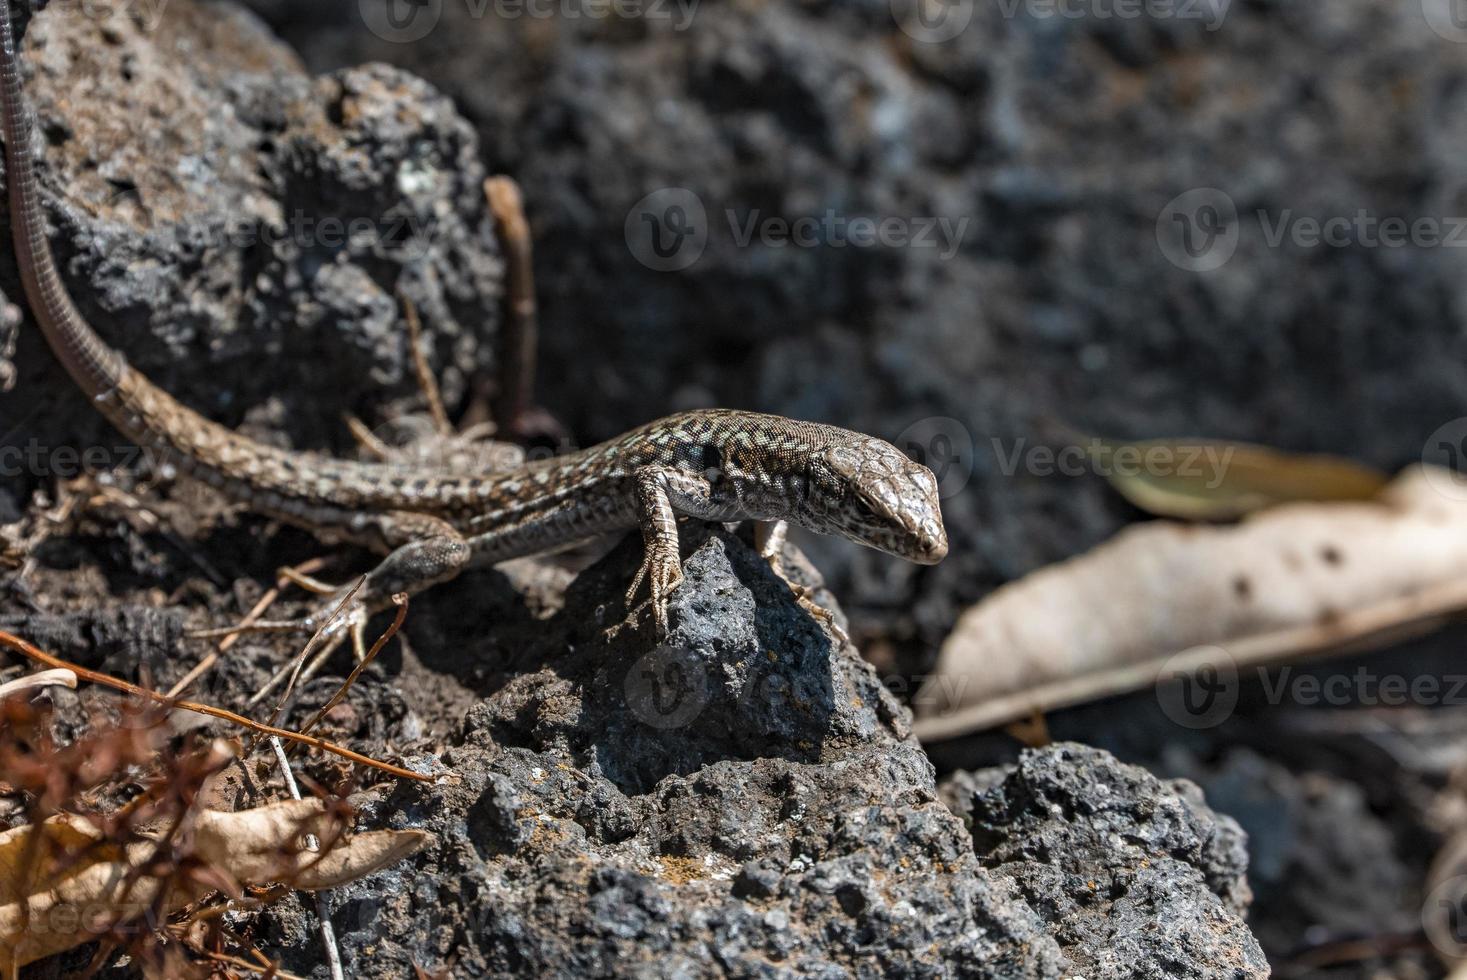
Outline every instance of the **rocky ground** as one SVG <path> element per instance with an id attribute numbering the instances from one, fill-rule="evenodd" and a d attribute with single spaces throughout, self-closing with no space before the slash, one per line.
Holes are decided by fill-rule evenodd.
<path id="1" fill-rule="evenodd" d="M 835 422 L 895 440 L 945 469 L 951 558 L 925 570 L 822 539 L 798 539 L 843 604 L 857 646 L 879 677 L 804 618 L 736 540 L 715 534 L 690 557 L 698 587 L 681 596 L 672 662 L 634 641 L 597 643 L 629 568 L 625 548 L 575 581 L 558 565 L 475 576 L 415 603 L 404 649 L 368 674 L 333 735 L 376 750 L 442 756 L 459 781 L 438 790 L 396 789 L 363 799 L 366 820 L 435 829 L 439 842 L 405 868 L 335 898 L 358 976 L 456 962 L 465 975 L 522 967 L 575 976 L 602 970 L 851 973 L 1257 977 L 1268 970 L 1245 926 L 1242 835 L 1194 794 L 1072 744 L 1025 756 L 996 736 L 932 749 L 943 792 L 891 696 L 927 667 L 957 611 L 1001 582 L 1087 548 L 1135 517 L 1094 474 L 1046 476 L 1026 453 L 1085 431 L 1125 437 L 1202 434 L 1346 454 L 1391 469 L 1419 457 L 1430 433 L 1464 413 L 1460 281 L 1452 248 L 1271 245 L 1269 229 L 1298 215 L 1449 216 L 1460 210 L 1458 89 L 1467 49 L 1416 3 L 1197 3 L 1194 17 L 1040 17 L 1032 5 L 957 4 L 964 28 L 938 43 L 904 2 L 704 3 L 648 18 L 520 15 L 457 0 L 424 4 L 432 28 L 411 40 L 344 0 L 300 4 L 172 1 L 98 15 L 61 2 L 33 19 L 25 41 L 59 253 L 85 313 L 152 378 L 213 417 L 280 444 L 350 451 L 343 412 L 379 427 L 418 405 L 394 293 L 421 309 L 450 406 L 471 412 L 495 361 L 504 271 L 479 180 L 506 171 L 526 188 L 544 316 L 542 398 L 585 444 L 674 409 L 721 403 Z M 1418 927 L 1425 867 L 1443 832 L 1434 801 L 1452 766 L 1372 737 L 1330 730 L 1317 711 L 1274 704 L 1257 689 L 1220 730 L 1179 731 L 1147 696 L 1053 718 L 1054 732 L 1198 784 L 1249 832 L 1254 930 L 1281 973 L 1405 977 L 1439 975 Z M 276 566 L 317 552 L 306 536 L 220 509 L 207 493 L 166 483 L 136 488 L 157 529 L 112 496 L 59 529 L 0 607 L 5 622 L 65 656 L 167 684 L 203 654 L 180 630 L 238 616 Z M 102 469 L 134 461 L 66 383 L 26 324 L 1 421 L 0 525 L 27 514 L 88 447 Z M 1238 212 L 1236 251 L 1199 273 L 1157 227 L 1177 197 L 1203 187 Z M 926 221 L 934 244 L 861 248 L 820 223 L 817 247 L 738 240 L 766 217 Z M 637 230 L 694 201 L 704 211 L 705 245 L 664 272 Z M 236 705 L 290 646 L 250 641 L 207 679 L 207 699 Z M 266 919 L 262 940 L 302 973 L 322 970 L 308 917 L 287 906 Z M 668 702 L 636 685 L 650 676 L 702 676 L 704 704 L 669 729 L 635 709 Z M 1406 674 L 1450 671 L 1460 633 L 1369 663 Z M 1310 955 L 1385 933 L 1401 942 L 1326 967 Z M 317 704 L 340 678 L 321 678 L 300 700 Z M 0 290 L 18 297 L 13 271 L 0 264 Z"/>

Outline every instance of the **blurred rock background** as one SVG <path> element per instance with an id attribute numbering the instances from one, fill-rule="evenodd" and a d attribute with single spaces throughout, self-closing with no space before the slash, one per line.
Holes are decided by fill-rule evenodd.
<path id="1" fill-rule="evenodd" d="M 379 59 L 407 68 L 441 88 L 478 129 L 487 166 L 522 182 L 536 239 L 544 327 L 543 398 L 585 439 L 602 438 L 673 409 L 717 403 L 813 418 L 913 441 L 940 456 L 953 419 L 965 485 L 946 500 L 953 556 L 936 570 L 912 569 L 834 542 L 805 542 L 855 615 L 859 635 L 898 643 L 901 666 L 919 670 L 959 609 L 998 583 L 1096 544 L 1132 516 L 1097 480 L 1025 472 L 1029 449 L 1065 445 L 1065 427 L 1116 437 L 1212 435 L 1343 454 L 1392 469 L 1419 458 L 1429 433 L 1467 413 L 1462 250 L 1418 243 L 1388 248 L 1351 231 L 1339 246 L 1309 246 L 1298 219 L 1433 219 L 1445 232 L 1466 209 L 1461 177 L 1467 127 L 1457 96 L 1467 78 L 1467 30 L 1454 26 L 1449 0 L 1293 2 L 1286 0 L 1016 0 L 646 1 L 644 15 L 588 0 L 251 1 L 317 72 Z M 901 221 L 917 240 L 924 219 L 962 232 L 907 246 L 843 246 L 836 231 L 810 247 L 738 241 L 749 222 L 827 216 Z M 629 245 L 625 227 L 674 199 L 639 201 L 662 188 L 682 188 L 701 204 L 706 247 L 680 271 L 652 271 Z M 1234 208 L 1207 272 L 1178 267 L 1182 216 L 1205 246 L 1209 204 Z"/>

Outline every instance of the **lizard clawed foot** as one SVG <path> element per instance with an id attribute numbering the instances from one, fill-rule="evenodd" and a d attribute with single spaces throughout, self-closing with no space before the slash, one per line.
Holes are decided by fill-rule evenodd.
<path id="1" fill-rule="evenodd" d="M 768 551 L 763 555 L 774 573 L 784 582 L 794 595 L 799 605 L 814 618 L 824 624 L 839 644 L 844 645 L 850 642 L 850 637 L 839 624 L 831 611 L 818 603 L 815 590 L 790 579 L 783 565 L 782 554 L 778 551 Z"/>
<path id="2" fill-rule="evenodd" d="M 834 614 L 830 610 L 819 604 L 815 597 L 815 590 L 801 584 L 785 579 L 786 583 L 794 594 L 799 605 L 814 618 L 825 624 L 829 631 L 839 644 L 843 646 L 850 642 L 850 637 L 837 621 Z"/>
<path id="3" fill-rule="evenodd" d="M 614 637 L 624 628 L 638 628 L 642 613 L 651 606 L 658 638 L 664 640 L 670 633 L 668 602 L 670 595 L 681 585 L 683 578 L 680 560 L 676 552 L 668 553 L 658 549 L 647 552 L 626 594 L 626 605 L 629 611 L 624 620 L 606 631 L 608 637 Z M 644 581 L 648 582 L 649 598 L 638 604 L 633 605 Z"/>

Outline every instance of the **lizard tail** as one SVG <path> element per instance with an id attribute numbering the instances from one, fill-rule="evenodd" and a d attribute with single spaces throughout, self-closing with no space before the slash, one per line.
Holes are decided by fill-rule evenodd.
<path id="1" fill-rule="evenodd" d="M 116 389 L 126 372 L 125 361 L 83 319 L 61 282 L 44 226 L 35 169 L 30 119 L 24 103 L 9 0 L 0 0 L 0 108 L 3 112 L 7 182 L 16 256 L 24 289 L 35 316 L 50 347 L 77 384 L 92 399 L 104 398 Z"/>

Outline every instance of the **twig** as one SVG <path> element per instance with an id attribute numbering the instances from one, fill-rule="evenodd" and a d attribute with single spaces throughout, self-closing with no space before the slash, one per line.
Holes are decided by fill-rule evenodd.
<path id="1" fill-rule="evenodd" d="M 503 430 L 518 435 L 524 427 L 534 398 L 538 336 L 538 318 L 533 275 L 532 238 L 524 212 L 522 197 L 517 183 L 506 175 L 485 179 L 483 190 L 508 262 L 508 321 L 503 332 L 502 368 L 500 372 L 500 387 L 494 413 Z"/>
<path id="2" fill-rule="evenodd" d="M 345 421 L 349 430 L 358 443 L 360 447 L 380 461 L 387 461 L 394 455 L 394 449 L 380 438 L 360 419 L 353 415 L 346 415 Z"/>
<path id="3" fill-rule="evenodd" d="M 200 677 L 214 666 L 222 656 L 235 645 L 242 633 L 232 633 L 222 639 L 217 648 L 205 657 L 167 692 L 169 697 L 178 697 Z M 287 580 L 282 576 L 273 587 L 266 592 L 240 623 L 241 626 L 253 624 L 276 602 Z M 293 571 L 308 576 L 321 569 L 326 563 L 325 559 L 316 558 L 295 567 Z"/>
<path id="4" fill-rule="evenodd" d="M 428 782 L 432 777 L 417 773 L 377 760 L 323 739 L 260 723 L 224 709 L 171 697 L 77 665 L 45 653 L 27 642 L 0 629 L 0 644 L 46 667 L 71 670 L 81 679 L 117 690 L 170 708 L 190 711 L 221 719 L 265 736 L 273 736 L 314 747 L 357 763 L 369 766 L 402 778 Z"/>
<path id="5" fill-rule="evenodd" d="M 280 970 L 274 963 L 264 966 L 251 963 L 247 960 L 208 950 L 201 950 L 202 955 L 213 961 L 243 969 L 255 974 L 266 976 L 274 980 L 306 980 L 306 978 Z"/>
<path id="6" fill-rule="evenodd" d="M 272 716 L 272 722 L 278 719 L 284 698 L 288 697 L 300 674 L 301 668 L 307 658 L 316 648 L 344 610 L 366 584 L 365 574 L 333 610 L 322 625 L 310 639 L 300 653 L 267 682 L 262 688 L 247 700 L 246 705 L 252 707 L 257 704 L 283 680 L 289 678 L 286 691 Z"/>
<path id="7" fill-rule="evenodd" d="M 360 675 L 375 658 L 389 641 L 400 631 L 408 612 L 409 598 L 406 593 L 397 593 L 391 598 L 398 608 L 395 619 L 389 627 L 377 640 L 363 659 L 353 670 L 337 691 L 300 730 L 304 734 L 308 734 L 332 708 L 341 702 Z"/>
<path id="8" fill-rule="evenodd" d="M 329 917 L 324 889 L 314 893 L 317 916 L 332 980 L 345 980 L 334 930 Z M 278 738 L 272 736 L 270 741 L 289 793 L 293 799 L 298 801 L 302 799 L 297 783 L 281 742 Z M 320 840 L 313 834 L 307 834 L 304 841 L 306 849 L 316 852 L 320 847 Z"/>
<path id="9" fill-rule="evenodd" d="M 409 298 L 400 292 L 399 296 L 409 331 L 411 357 L 418 383 L 427 401 L 429 412 L 439 436 L 453 435 L 454 429 L 443 403 L 441 391 L 422 350 L 422 326 L 415 307 Z"/>

